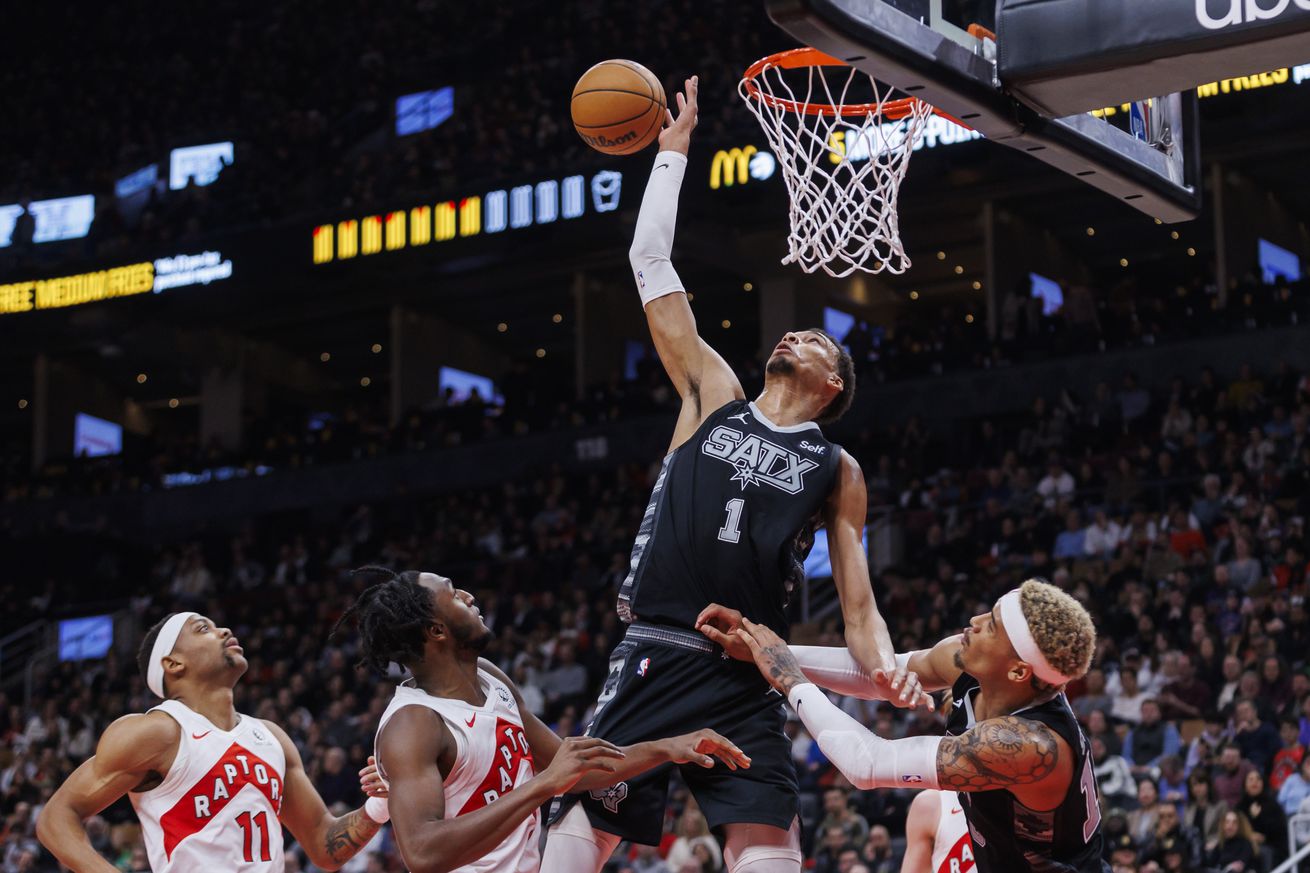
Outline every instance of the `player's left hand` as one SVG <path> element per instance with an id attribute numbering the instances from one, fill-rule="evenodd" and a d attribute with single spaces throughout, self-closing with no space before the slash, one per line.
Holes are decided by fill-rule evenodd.
<path id="1" fill-rule="evenodd" d="M 809 682 L 803 673 L 797 660 L 786 643 L 774 632 L 766 626 L 755 623 L 743 617 L 735 635 L 750 649 L 754 662 L 766 680 L 785 697 L 794 687 Z"/>
<path id="2" fill-rule="evenodd" d="M 741 625 L 743 616 L 739 610 L 713 603 L 703 609 L 696 620 L 695 627 L 710 640 L 721 647 L 729 656 L 737 660 L 750 662 L 754 660 L 749 647 L 734 633 Z"/>
<path id="3" fill-rule="evenodd" d="M 933 699 L 923 688 L 917 673 L 910 671 L 904 666 L 889 670 L 875 670 L 872 674 L 873 685 L 880 693 L 880 697 L 896 707 L 912 709 L 924 704 L 930 712 L 936 708 Z"/>
<path id="4" fill-rule="evenodd" d="M 668 739 L 670 761 L 675 764 L 694 763 L 705 768 L 712 768 L 715 764 L 715 757 L 731 770 L 749 769 L 752 759 L 730 741 L 713 730 L 704 729 Z"/>
<path id="5" fill-rule="evenodd" d="M 374 756 L 368 756 L 368 766 L 359 771 L 360 787 L 365 794 L 371 797 L 387 798 L 389 794 L 389 785 L 381 776 Z"/>

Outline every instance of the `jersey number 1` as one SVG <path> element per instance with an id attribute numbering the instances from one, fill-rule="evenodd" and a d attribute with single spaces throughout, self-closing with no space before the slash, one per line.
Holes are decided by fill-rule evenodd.
<path id="1" fill-rule="evenodd" d="M 243 832 L 243 840 L 244 860 L 249 863 L 258 860 L 267 862 L 271 861 L 268 821 L 268 815 L 265 810 L 253 815 L 249 812 L 243 812 L 235 818 L 236 822 Z M 254 830 L 259 830 L 260 850 L 260 856 L 255 859 Z"/>
<path id="2" fill-rule="evenodd" d="M 725 508 L 727 515 L 725 523 L 718 531 L 718 540 L 734 544 L 739 542 L 741 536 L 740 525 L 741 517 L 745 504 L 744 499 L 734 498 L 727 501 Z"/>

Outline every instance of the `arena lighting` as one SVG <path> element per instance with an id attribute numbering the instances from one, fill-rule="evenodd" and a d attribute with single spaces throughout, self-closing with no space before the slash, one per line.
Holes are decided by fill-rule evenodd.
<path id="1" fill-rule="evenodd" d="M 32 243 L 42 243 L 83 238 L 88 234 L 95 215 L 95 195 L 88 194 L 30 202 L 26 208 L 19 204 L 0 205 L 0 249 L 13 244 L 13 235 L 18 219 L 26 213 L 32 216 L 34 224 Z"/>
<path id="2" fill-rule="evenodd" d="M 604 169 L 592 175 L 590 181 L 583 175 L 572 175 L 559 180 L 547 180 L 429 205 L 423 205 L 316 226 L 312 232 L 312 260 L 316 265 L 416 247 L 484 234 L 492 234 L 578 218 L 585 214 L 588 201 L 595 213 L 613 212 L 618 209 L 622 187 L 622 173 Z"/>

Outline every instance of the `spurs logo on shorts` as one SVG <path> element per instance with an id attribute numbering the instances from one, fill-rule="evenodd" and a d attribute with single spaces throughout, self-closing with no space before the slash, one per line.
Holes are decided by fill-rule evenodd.
<path id="1" fill-rule="evenodd" d="M 590 791 L 590 796 L 603 804 L 610 813 L 618 813 L 620 804 L 628 797 L 628 786 L 626 782 L 622 782 L 610 787 Z"/>
<path id="2" fill-rule="evenodd" d="M 804 474 L 820 467 L 818 463 L 754 434 L 745 435 L 741 431 L 725 426 L 718 426 L 707 436 L 701 448 L 705 455 L 718 458 L 732 465 L 736 470 L 730 480 L 740 482 L 743 491 L 749 485 L 767 484 L 789 494 L 797 494 L 804 490 Z"/>

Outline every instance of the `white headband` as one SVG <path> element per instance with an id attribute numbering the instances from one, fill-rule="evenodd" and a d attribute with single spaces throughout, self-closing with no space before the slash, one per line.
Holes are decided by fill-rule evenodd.
<path id="1" fill-rule="evenodd" d="M 1009 592 L 997 602 L 1005 630 L 1016 652 L 1022 660 L 1029 664 L 1037 678 L 1051 685 L 1063 685 L 1071 681 L 1071 677 L 1067 677 L 1051 666 L 1033 638 L 1031 630 L 1022 610 L 1020 589 L 1016 589 Z"/>
<path id="2" fill-rule="evenodd" d="M 158 697 L 166 699 L 164 691 L 164 673 L 162 659 L 172 653 L 181 632 L 188 621 L 198 616 L 193 611 L 173 614 L 165 623 L 161 629 L 152 648 L 147 670 L 147 686 Z"/>

